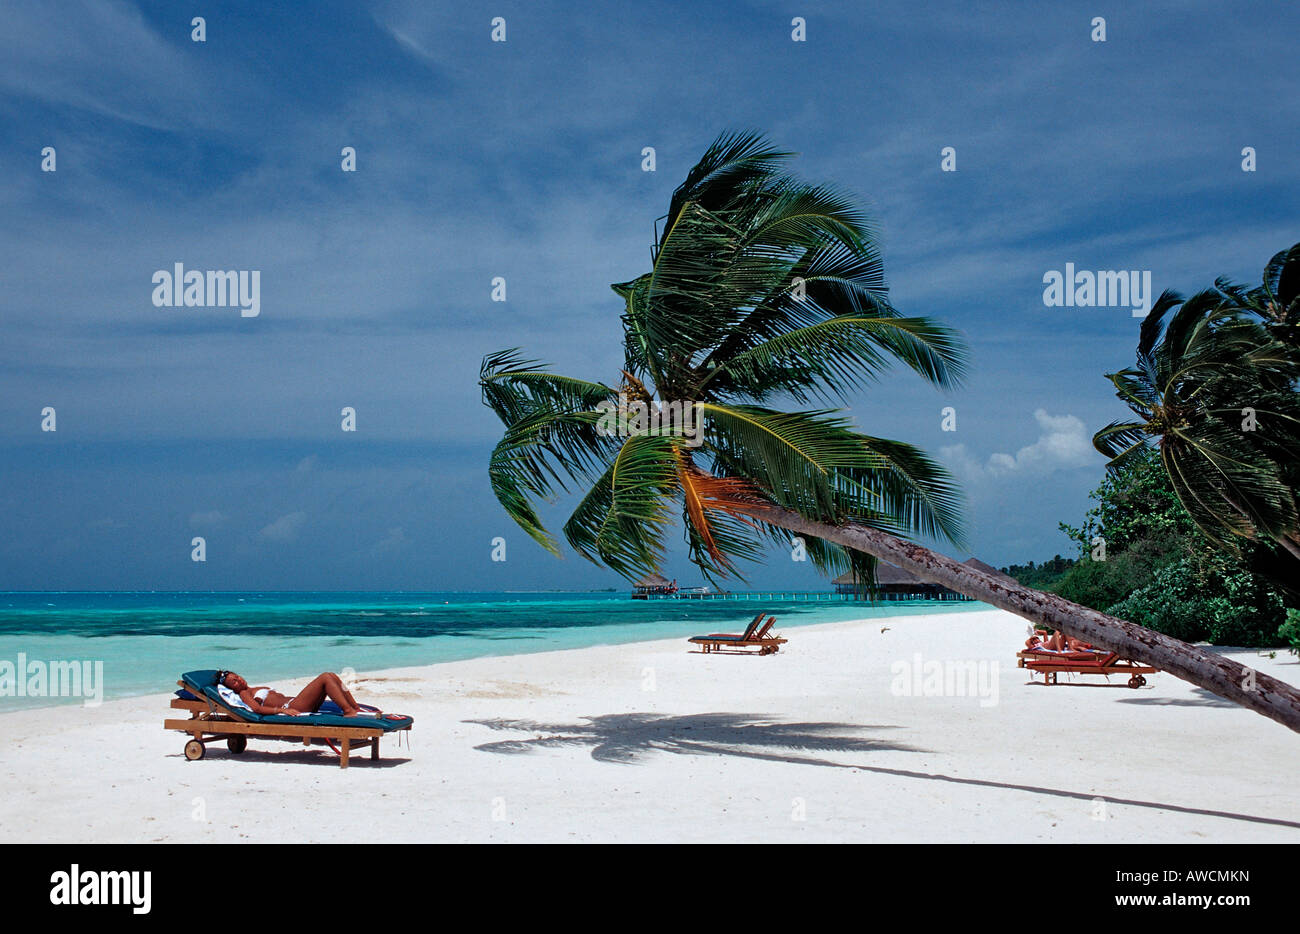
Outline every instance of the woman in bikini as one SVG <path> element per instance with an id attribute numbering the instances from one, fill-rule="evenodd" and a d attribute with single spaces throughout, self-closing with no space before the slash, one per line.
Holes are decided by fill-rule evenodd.
<path id="1" fill-rule="evenodd" d="M 1055 631 L 1049 636 L 1043 637 L 1037 632 L 1026 641 L 1026 648 L 1030 650 L 1043 650 L 1057 652 L 1081 652 L 1091 650 L 1094 646 L 1071 637 L 1064 636 L 1060 631 Z"/>
<path id="2" fill-rule="evenodd" d="M 259 714 L 303 715 L 317 712 L 327 697 L 335 702 L 343 711 L 343 716 L 354 717 L 365 714 L 337 675 L 331 672 L 321 673 L 294 696 L 290 697 L 265 686 L 251 687 L 245 679 L 233 672 L 220 672 L 218 682 L 236 693 L 250 709 Z"/>

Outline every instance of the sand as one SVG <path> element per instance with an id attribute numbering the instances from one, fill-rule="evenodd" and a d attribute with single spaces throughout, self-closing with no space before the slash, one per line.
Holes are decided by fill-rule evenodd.
<path id="1" fill-rule="evenodd" d="M 1155 675 L 1138 691 L 1116 684 L 1034 685 L 1013 663 L 1026 623 L 1002 611 L 827 624 L 789 629 L 786 649 L 772 657 L 703 656 L 672 640 L 483 659 L 361 674 L 357 698 L 416 717 L 409 748 L 386 738 L 377 764 L 359 752 L 345 771 L 329 749 L 256 740 L 238 757 L 216 742 L 198 763 L 183 758 L 184 734 L 162 730 L 169 694 L 0 715 L 0 842 L 31 842 L 754 841 L 763 842 L 1300 842 L 1300 735 L 1167 675 Z M 1227 655 L 1293 683 L 1300 682 L 1296 656 L 1227 650 Z M 937 684 L 931 663 L 961 662 L 983 680 Z"/>

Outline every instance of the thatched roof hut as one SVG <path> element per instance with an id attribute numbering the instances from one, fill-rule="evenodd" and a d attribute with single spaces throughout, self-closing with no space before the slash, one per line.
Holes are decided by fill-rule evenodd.
<path id="1" fill-rule="evenodd" d="M 974 557 L 972 557 L 963 562 L 963 564 L 986 572 L 1006 581 L 1013 581 L 1015 580 L 992 566 Z"/>
<path id="2" fill-rule="evenodd" d="M 677 589 L 675 583 L 656 573 L 650 573 L 634 584 L 634 595 L 659 594 L 673 593 Z"/>
<path id="3" fill-rule="evenodd" d="M 936 597 L 951 592 L 937 584 L 923 580 L 908 570 L 883 562 L 878 562 L 875 573 L 877 589 L 881 594 L 898 597 Z M 833 580 L 837 593 L 846 594 L 854 594 L 859 591 L 857 575 L 852 571 L 848 571 Z"/>

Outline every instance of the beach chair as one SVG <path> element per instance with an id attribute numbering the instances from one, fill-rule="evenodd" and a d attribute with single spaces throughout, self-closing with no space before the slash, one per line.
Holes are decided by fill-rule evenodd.
<path id="1" fill-rule="evenodd" d="M 780 646 L 789 640 L 768 634 L 775 622 L 775 617 L 768 617 L 766 623 L 759 626 L 765 614 L 759 613 L 742 634 L 715 633 L 701 636 L 691 637 L 688 642 L 700 646 L 703 654 L 724 651 L 730 654 L 750 654 L 767 655 L 776 653 Z M 759 648 L 757 653 L 746 651 L 751 648 Z"/>
<path id="2" fill-rule="evenodd" d="M 192 738 L 184 745 L 185 758 L 191 761 L 203 759 L 208 742 L 225 739 L 230 752 L 237 755 L 245 751 L 249 737 L 297 741 L 309 746 L 314 738 L 323 740 L 338 752 L 341 768 L 347 768 L 353 744 L 370 747 L 372 760 L 379 760 L 379 739 L 387 733 L 411 730 L 413 717 L 392 714 L 371 718 L 350 718 L 338 713 L 323 712 L 298 716 L 258 714 L 249 709 L 230 704 L 217 692 L 217 670 L 200 670 L 185 673 L 177 683 L 180 689 L 170 703 L 172 709 L 189 711 L 190 719 L 165 719 L 164 728 L 189 734 Z"/>
<path id="3" fill-rule="evenodd" d="M 703 646 L 702 651 L 706 653 L 712 650 L 711 647 L 715 641 L 746 641 L 752 639 L 764 618 L 765 614 L 761 611 L 749 623 L 743 634 L 715 633 L 702 636 L 691 637 L 688 641 Z"/>
<path id="4" fill-rule="evenodd" d="M 1072 651 L 1057 652 L 1043 649 L 1027 649 L 1017 653 L 1017 666 L 1029 670 L 1032 678 L 1034 674 L 1043 675 L 1043 684 L 1056 685 L 1059 673 L 1108 676 L 1113 675 L 1128 675 L 1128 687 L 1136 689 L 1146 685 L 1145 675 L 1158 673 L 1158 669 L 1138 664 L 1132 660 L 1121 658 L 1117 653 L 1100 650 Z"/>

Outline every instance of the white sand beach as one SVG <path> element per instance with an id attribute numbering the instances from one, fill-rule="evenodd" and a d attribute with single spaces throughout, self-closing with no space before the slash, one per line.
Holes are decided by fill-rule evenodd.
<path id="1" fill-rule="evenodd" d="M 20 711 L 0 716 L 0 841 L 11 842 L 553 842 L 622 841 L 997 842 L 1300 842 L 1299 735 L 1165 674 L 1137 690 L 1092 679 L 1054 687 L 1031 685 L 1013 657 L 1025 637 L 1025 622 L 1001 610 L 793 628 L 783 652 L 766 658 L 696 654 L 682 639 L 492 658 L 362 674 L 357 699 L 416 717 L 409 750 L 389 737 L 377 764 L 360 752 L 343 771 L 330 749 L 256 740 L 238 757 L 217 742 L 198 763 L 183 758 L 184 735 L 162 730 L 169 694 L 106 703 Z M 900 694 L 896 661 L 912 670 L 919 661 L 982 662 L 984 697 Z M 1300 683 L 1300 663 L 1283 651 L 1274 660 L 1246 650 L 1229 654 L 1280 678 Z M 220 659 L 195 659 L 195 668 L 220 664 Z"/>

